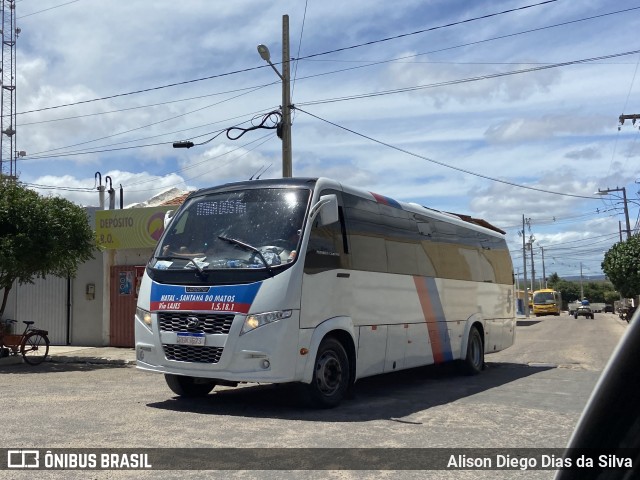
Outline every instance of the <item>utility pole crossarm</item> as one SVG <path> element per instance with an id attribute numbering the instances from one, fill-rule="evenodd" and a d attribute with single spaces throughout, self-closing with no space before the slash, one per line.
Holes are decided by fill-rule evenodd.
<path id="1" fill-rule="evenodd" d="M 636 121 L 640 118 L 640 114 L 635 114 L 625 115 L 623 114 L 619 116 L 619 119 L 620 125 L 624 125 L 625 120 L 632 120 L 632 124 L 635 125 Z"/>

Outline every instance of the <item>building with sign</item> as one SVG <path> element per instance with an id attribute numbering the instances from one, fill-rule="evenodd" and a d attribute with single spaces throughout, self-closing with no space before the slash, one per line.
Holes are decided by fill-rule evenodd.
<path id="1" fill-rule="evenodd" d="M 176 206 L 166 205 L 155 207 L 122 209 L 124 210 L 105 210 L 96 212 L 95 222 L 97 242 L 103 250 L 103 266 L 102 297 L 109 300 L 103 303 L 102 319 L 103 331 L 103 344 L 124 347 L 133 346 L 134 342 L 133 320 L 137 301 L 137 288 L 147 262 L 158 240 L 163 232 L 165 213 Z"/>

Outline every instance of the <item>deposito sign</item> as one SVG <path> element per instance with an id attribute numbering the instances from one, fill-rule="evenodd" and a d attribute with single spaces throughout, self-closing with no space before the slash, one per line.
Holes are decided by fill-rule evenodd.
<path id="1" fill-rule="evenodd" d="M 160 207 L 137 208 L 118 210 L 100 210 L 96 212 L 96 237 L 98 245 L 106 249 L 154 248 L 164 229 L 164 217 L 166 212 L 176 208 L 176 206 L 162 206 Z"/>

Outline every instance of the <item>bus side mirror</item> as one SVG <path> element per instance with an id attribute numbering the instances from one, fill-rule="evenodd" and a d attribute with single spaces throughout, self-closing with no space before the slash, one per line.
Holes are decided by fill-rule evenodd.
<path id="1" fill-rule="evenodd" d="M 330 194 L 326 195 L 322 195 L 316 205 L 312 209 L 312 215 L 317 212 L 319 215 L 318 222 L 318 226 L 323 226 L 338 222 L 339 218 L 338 211 L 338 205 L 337 196 L 334 194 Z"/>
<path id="2" fill-rule="evenodd" d="M 169 210 L 165 213 L 164 220 L 164 228 L 166 229 L 167 226 L 170 222 L 175 213 L 175 210 Z"/>

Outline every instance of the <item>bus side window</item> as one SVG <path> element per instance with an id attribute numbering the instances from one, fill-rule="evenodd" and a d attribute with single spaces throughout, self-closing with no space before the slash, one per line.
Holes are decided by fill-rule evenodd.
<path id="1" fill-rule="evenodd" d="M 348 247 L 344 233 L 344 217 L 342 214 L 342 207 L 339 207 L 340 221 L 329 225 L 319 226 L 317 218 L 313 223 L 310 233 L 305 260 L 305 270 L 308 273 L 314 273 L 318 271 L 343 268 L 347 268 L 345 254 Z M 321 193 L 337 193 L 331 191 Z"/>

